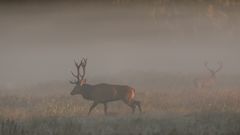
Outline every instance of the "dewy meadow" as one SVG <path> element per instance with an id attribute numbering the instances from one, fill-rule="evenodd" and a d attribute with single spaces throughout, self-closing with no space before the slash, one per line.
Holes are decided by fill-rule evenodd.
<path id="1" fill-rule="evenodd" d="M 240 0 L 139 0 L 105 0 L 101 1 L 93 0 L 84 1 L 64 0 L 57 1 L 53 0 L 6 0 L 0 2 L 0 130 L 0 135 L 240 135 L 240 64 L 238 58 L 240 58 L 240 38 Z M 91 114 L 89 110 L 92 105 Z"/>

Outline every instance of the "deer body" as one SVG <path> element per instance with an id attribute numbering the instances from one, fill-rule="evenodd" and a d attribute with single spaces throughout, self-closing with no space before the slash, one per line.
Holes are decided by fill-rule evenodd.
<path id="1" fill-rule="evenodd" d="M 216 83 L 216 78 L 214 77 L 211 77 L 207 78 L 201 78 L 195 79 L 195 84 L 196 88 L 209 88 L 213 87 Z"/>
<path id="2" fill-rule="evenodd" d="M 77 81 L 73 82 L 70 83 L 75 84 L 76 84 L 74 88 L 70 94 L 72 95 L 76 95 L 78 94 L 82 95 L 84 99 L 90 100 L 94 102 L 93 103 L 89 110 L 88 115 L 91 113 L 92 109 L 93 109 L 100 103 L 104 104 L 104 111 L 106 115 L 107 113 L 107 103 L 109 102 L 121 100 L 122 101 L 130 107 L 132 108 L 132 112 L 134 113 L 135 112 L 135 108 L 138 107 L 139 111 L 141 111 L 141 108 L 140 101 L 138 101 L 134 99 L 135 95 L 135 89 L 126 85 L 121 85 L 107 84 L 103 83 L 94 85 L 88 84 L 87 84 L 85 79 L 84 79 L 86 63 L 88 61 L 85 59 L 83 59 L 80 64 L 77 64 L 75 61 L 75 64 L 77 68 L 77 74 L 76 76 L 73 72 L 72 75 L 77 78 Z M 82 76 L 80 73 L 80 67 L 82 67 L 84 72 Z M 81 76 L 81 80 L 80 78 Z"/>
<path id="3" fill-rule="evenodd" d="M 81 94 L 85 99 L 90 100 L 96 102 L 102 103 L 119 100 L 128 101 L 132 100 L 135 96 L 135 90 L 129 86 L 119 85 L 106 84 L 102 83 L 103 84 L 92 85 L 88 84 L 84 84 L 79 90 L 79 88 L 75 89 L 71 92 L 71 95 Z"/>

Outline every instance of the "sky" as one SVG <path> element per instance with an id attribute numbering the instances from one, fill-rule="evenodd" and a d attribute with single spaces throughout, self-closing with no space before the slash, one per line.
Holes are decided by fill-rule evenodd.
<path id="1" fill-rule="evenodd" d="M 190 6 L 177 5 L 164 7 L 160 6 L 146 6 L 140 5 L 122 6 L 98 4 L 71 4 L 67 3 L 55 4 L 0 4 L 0 11 L 0 85 L 28 84 L 55 80 L 68 81 L 71 77 L 70 70 L 75 71 L 74 63 L 74 59 L 79 60 L 83 57 L 88 57 L 87 76 L 91 77 L 112 75 L 123 72 L 126 73 L 134 71 L 177 73 L 198 73 L 206 70 L 203 65 L 206 60 L 212 68 L 216 68 L 219 61 L 223 63 L 222 74 L 240 74 L 240 64 L 238 58 L 240 58 L 239 32 L 240 28 L 240 20 L 237 10 L 228 11 L 229 8 L 220 8 L 214 5 Z"/>

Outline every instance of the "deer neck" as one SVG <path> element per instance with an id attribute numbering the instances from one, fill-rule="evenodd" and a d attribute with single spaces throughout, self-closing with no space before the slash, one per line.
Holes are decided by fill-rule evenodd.
<path id="1" fill-rule="evenodd" d="M 210 77 L 210 78 L 215 79 L 216 79 L 215 73 L 214 75 L 213 73 Z"/>
<path id="2" fill-rule="evenodd" d="M 93 88 L 93 86 L 89 84 L 84 84 L 82 87 L 81 96 L 82 94 L 83 98 L 90 100 L 91 100 L 91 95 Z"/>

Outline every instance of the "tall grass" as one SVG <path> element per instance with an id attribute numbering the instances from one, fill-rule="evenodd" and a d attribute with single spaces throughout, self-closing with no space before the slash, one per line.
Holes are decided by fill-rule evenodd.
<path id="1" fill-rule="evenodd" d="M 144 83 L 140 80 L 131 84 L 143 89 L 137 90 L 136 98 L 142 101 L 143 113 L 131 114 L 131 109 L 120 101 L 109 103 L 109 115 L 104 117 L 103 109 L 103 105 L 97 106 L 89 117 L 87 115 L 91 102 L 83 99 L 81 96 L 70 96 L 69 94 L 71 87 L 66 84 L 56 84 L 55 88 L 62 87 L 54 94 L 44 95 L 14 94 L 7 93 L 3 91 L 1 92 L 6 94 L 0 95 L 0 121 L 1 125 L 0 130 L 1 135 L 80 135 L 123 135 L 177 135 L 181 134 L 188 135 L 238 135 L 240 132 L 240 88 L 236 80 L 236 77 L 232 78 L 219 79 L 219 83 L 214 88 L 208 89 L 195 89 L 191 83 L 192 77 L 172 77 L 165 78 L 156 78 L 159 82 L 147 82 L 143 79 Z M 49 91 L 47 84 L 41 92 Z M 155 89 L 146 89 L 151 85 L 155 85 Z M 37 86 L 30 89 L 39 91 Z M 172 79 L 172 83 L 168 82 Z"/>

